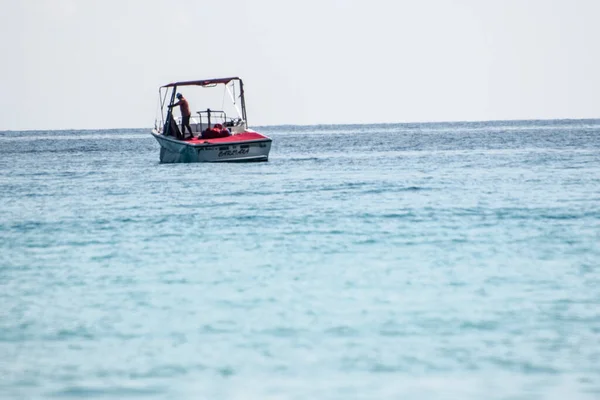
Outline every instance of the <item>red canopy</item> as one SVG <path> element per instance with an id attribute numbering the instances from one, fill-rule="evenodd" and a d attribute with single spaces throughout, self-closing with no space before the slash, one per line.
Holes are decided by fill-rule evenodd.
<path id="1" fill-rule="evenodd" d="M 238 77 L 230 77 L 226 78 L 210 79 L 204 80 L 186 81 L 170 83 L 161 87 L 165 88 L 177 86 L 206 86 L 214 84 L 226 84 L 233 80 L 242 80 Z"/>

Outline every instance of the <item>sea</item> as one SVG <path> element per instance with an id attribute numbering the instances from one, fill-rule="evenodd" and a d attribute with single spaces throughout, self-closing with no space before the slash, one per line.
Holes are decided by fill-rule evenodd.
<path id="1" fill-rule="evenodd" d="M 0 399 L 234 399 L 238 400 L 447 399 L 600 399 L 600 119 L 252 127 L 273 139 L 269 162 L 238 164 L 160 164 L 158 144 L 147 129 L 37 131 L 0 131 Z"/>

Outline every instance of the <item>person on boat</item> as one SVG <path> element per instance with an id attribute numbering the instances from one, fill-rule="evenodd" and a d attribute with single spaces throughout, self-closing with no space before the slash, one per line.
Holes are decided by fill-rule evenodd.
<path id="1" fill-rule="evenodd" d="M 186 128 L 188 129 L 192 139 L 194 137 L 193 133 L 189 123 L 190 123 L 191 112 L 188 101 L 185 98 L 181 93 L 177 93 L 178 102 L 173 104 L 168 107 L 171 108 L 180 106 L 180 109 L 182 117 L 182 135 L 184 139 L 186 135 Z"/>

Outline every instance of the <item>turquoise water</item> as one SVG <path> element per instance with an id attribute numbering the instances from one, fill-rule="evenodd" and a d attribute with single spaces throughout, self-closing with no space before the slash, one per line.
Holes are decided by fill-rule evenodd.
<path id="1" fill-rule="evenodd" d="M 600 399 L 600 120 L 266 127 L 259 130 L 275 139 L 268 164 L 158 164 L 159 145 L 145 130 L 0 132 L 0 397 L 8 399 L 67 398 L 262 399 Z"/>

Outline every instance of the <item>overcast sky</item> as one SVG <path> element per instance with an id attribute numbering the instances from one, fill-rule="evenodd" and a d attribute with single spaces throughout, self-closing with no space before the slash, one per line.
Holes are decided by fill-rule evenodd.
<path id="1" fill-rule="evenodd" d="M 0 130 L 135 128 L 152 127 L 156 111 L 158 87 L 171 81 L 239 76 L 245 80 L 249 125 L 366 123 L 516 119 L 600 118 L 600 1 L 596 0 L 244 0 L 101 0 L 0 0 L 0 54 Z M 207 106 L 192 104 L 194 110 Z"/>

